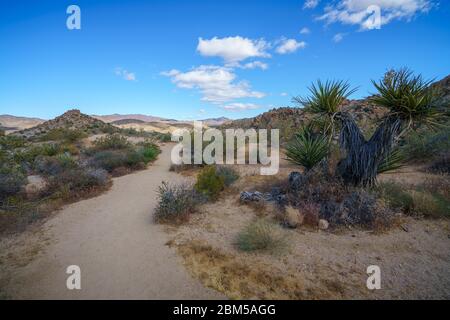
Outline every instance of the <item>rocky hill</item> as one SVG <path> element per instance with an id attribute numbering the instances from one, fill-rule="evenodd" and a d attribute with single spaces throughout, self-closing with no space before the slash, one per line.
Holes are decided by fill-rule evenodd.
<path id="1" fill-rule="evenodd" d="M 38 125 L 31 128 L 19 131 L 13 133 L 14 135 L 18 135 L 27 138 L 39 136 L 47 133 L 50 131 L 57 129 L 67 129 L 87 131 L 112 132 L 118 129 L 117 128 L 100 120 L 94 118 L 90 116 L 86 115 L 82 113 L 77 109 L 73 109 L 66 112 L 64 114 L 53 119 L 42 123 Z"/>

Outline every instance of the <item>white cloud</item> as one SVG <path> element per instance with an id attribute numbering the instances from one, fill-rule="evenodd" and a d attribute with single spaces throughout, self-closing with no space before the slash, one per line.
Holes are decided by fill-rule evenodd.
<path id="1" fill-rule="evenodd" d="M 254 69 L 259 68 L 263 70 L 269 69 L 268 68 L 268 64 L 264 63 L 260 61 L 253 61 L 240 66 L 239 67 L 243 69 Z"/>
<path id="2" fill-rule="evenodd" d="M 261 98 L 265 96 L 264 92 L 252 91 L 249 84 L 245 81 L 235 82 L 236 76 L 230 68 L 218 66 L 200 66 L 198 67 L 186 72 L 181 72 L 177 70 L 173 70 L 161 73 L 162 75 L 170 77 L 175 84 L 180 88 L 189 89 L 199 89 L 203 96 L 201 100 L 216 103 L 221 103 L 240 98 Z"/>
<path id="3" fill-rule="evenodd" d="M 306 0 L 303 7 L 305 9 L 314 9 L 319 4 L 319 0 Z"/>
<path id="4" fill-rule="evenodd" d="M 280 95 L 284 97 L 289 95 L 287 94 L 289 93 L 284 92 L 280 94 Z"/>
<path id="5" fill-rule="evenodd" d="M 300 34 L 305 34 L 303 35 L 307 34 L 311 34 L 309 33 L 311 32 L 309 28 L 305 27 L 304 27 L 300 30 Z"/>
<path id="6" fill-rule="evenodd" d="M 231 103 L 220 107 L 228 111 L 234 111 L 232 112 L 238 111 L 251 110 L 258 109 L 259 107 L 258 105 L 251 103 Z"/>
<path id="7" fill-rule="evenodd" d="M 125 80 L 130 81 L 136 81 L 136 77 L 135 73 L 131 72 L 128 71 L 119 67 L 115 69 L 115 74 L 121 77 Z"/>
<path id="8" fill-rule="evenodd" d="M 282 39 L 280 45 L 276 48 L 276 52 L 280 54 L 285 54 L 292 53 L 298 50 L 298 49 L 302 49 L 306 47 L 306 42 L 303 41 L 299 42 L 294 39 Z"/>
<path id="9" fill-rule="evenodd" d="M 197 51 L 204 56 L 217 56 L 223 58 L 228 63 L 238 62 L 253 57 L 271 57 L 266 51 L 269 47 L 268 43 L 262 39 L 258 40 L 254 40 L 237 36 L 234 37 L 219 38 L 205 39 L 199 38 L 198 42 Z"/>
<path id="10" fill-rule="evenodd" d="M 346 34 L 340 33 L 338 33 L 334 35 L 333 40 L 336 43 L 338 43 L 342 41 L 345 35 Z"/>
<path id="11" fill-rule="evenodd" d="M 336 3 L 330 5 L 325 8 L 325 13 L 316 19 L 332 23 L 338 22 L 351 25 L 359 25 L 362 30 L 372 29 L 373 25 L 374 13 L 367 8 L 375 6 L 380 7 L 381 13 L 381 25 L 385 25 L 395 20 L 409 20 L 419 13 L 428 12 L 432 5 L 432 0 L 341 0 Z"/>

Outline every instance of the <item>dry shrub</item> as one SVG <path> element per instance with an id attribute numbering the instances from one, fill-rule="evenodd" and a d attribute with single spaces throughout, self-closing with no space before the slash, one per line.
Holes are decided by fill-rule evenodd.
<path id="1" fill-rule="evenodd" d="M 307 201 L 301 204 L 299 209 L 301 214 L 303 214 L 304 218 L 303 222 L 307 225 L 312 226 L 317 226 L 320 218 L 320 206 L 319 204 Z"/>
<path id="2" fill-rule="evenodd" d="M 425 216 L 429 216 L 437 218 L 447 216 L 449 216 L 450 208 L 450 204 L 449 202 L 439 198 L 432 194 L 427 192 L 416 191 L 412 191 L 411 194 L 413 200 L 413 204 L 414 212 Z"/>
<path id="3" fill-rule="evenodd" d="M 159 201 L 154 213 L 155 221 L 161 223 L 172 223 L 176 224 L 184 222 L 188 220 L 191 213 L 193 213 L 198 205 L 205 200 L 188 184 L 172 185 L 164 181 L 158 190 L 158 195 Z"/>
<path id="4" fill-rule="evenodd" d="M 278 253 L 285 250 L 288 244 L 281 228 L 271 223 L 264 219 L 259 219 L 252 222 L 238 234 L 236 244 L 239 249 L 243 251 L 265 251 L 273 253 L 278 252 Z"/>

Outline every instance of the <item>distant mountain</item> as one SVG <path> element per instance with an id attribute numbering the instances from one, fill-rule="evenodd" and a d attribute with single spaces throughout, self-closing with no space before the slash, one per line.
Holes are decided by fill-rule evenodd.
<path id="1" fill-rule="evenodd" d="M 49 132 L 50 131 L 56 129 L 74 129 L 86 131 L 93 130 L 91 131 L 108 132 L 112 132 L 118 129 L 112 125 L 104 122 L 82 113 L 78 109 L 74 109 L 66 112 L 64 114 L 53 119 L 39 124 L 31 128 L 26 129 L 15 132 L 12 134 L 22 136 L 28 138 L 39 136 Z"/>
<path id="2" fill-rule="evenodd" d="M 220 117 L 216 118 L 210 118 L 201 120 L 203 123 L 209 126 L 218 126 L 230 121 L 232 121 L 231 119 L 224 117 Z"/>
<path id="3" fill-rule="evenodd" d="M 113 114 L 109 115 L 92 115 L 92 117 L 103 121 L 107 123 L 110 123 L 122 120 L 140 120 L 144 122 L 166 121 L 169 121 L 169 119 L 164 119 L 164 118 L 147 115 L 139 114 Z"/>
<path id="4" fill-rule="evenodd" d="M 123 119 L 119 120 L 116 120 L 109 123 L 118 126 L 122 125 L 135 124 L 145 124 L 146 122 L 142 120 L 136 119 Z"/>
<path id="5" fill-rule="evenodd" d="M 45 120 L 37 118 L 32 118 L 16 116 L 9 115 L 3 114 L 5 115 L 0 115 L 0 127 L 7 132 L 12 132 L 21 130 L 33 127 L 42 123 L 46 121 Z"/>

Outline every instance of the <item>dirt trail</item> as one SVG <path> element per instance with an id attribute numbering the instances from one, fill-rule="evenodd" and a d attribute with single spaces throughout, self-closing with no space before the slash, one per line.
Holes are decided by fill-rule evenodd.
<path id="1" fill-rule="evenodd" d="M 224 298 L 219 293 L 204 287 L 187 273 L 174 250 L 165 245 L 169 238 L 161 226 L 152 223 L 151 214 L 156 204 L 156 191 L 162 180 L 174 182 L 184 179 L 169 171 L 170 161 L 170 145 L 165 145 L 158 160 L 146 170 L 115 179 L 112 189 L 101 196 L 69 205 L 44 224 L 40 229 L 38 237 L 29 235 L 22 242 L 26 247 L 36 245 L 35 241 L 46 239 L 49 244 L 43 246 L 43 250 L 29 263 L 14 270 L 8 282 L 3 289 L 9 298 L 20 299 L 200 299 Z M 66 268 L 70 265 L 78 265 L 81 269 L 81 290 L 67 290 L 66 285 Z"/>

